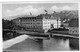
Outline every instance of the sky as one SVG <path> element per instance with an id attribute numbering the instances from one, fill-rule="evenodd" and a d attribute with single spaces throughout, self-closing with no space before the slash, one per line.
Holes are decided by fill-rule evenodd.
<path id="1" fill-rule="evenodd" d="M 31 12 L 33 16 L 34 15 L 38 15 L 42 13 L 45 13 L 44 9 L 45 10 L 47 10 L 49 14 L 50 13 L 54 13 L 52 12 L 57 11 L 70 10 L 78 10 L 78 4 L 76 3 L 28 3 L 24 4 L 2 4 L 2 17 L 6 19 L 13 19 L 8 17 L 12 16 L 23 15 L 30 15 Z"/>

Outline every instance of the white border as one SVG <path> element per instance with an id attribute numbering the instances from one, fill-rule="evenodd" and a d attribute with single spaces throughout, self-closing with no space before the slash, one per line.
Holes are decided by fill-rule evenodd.
<path id="1" fill-rule="evenodd" d="M 28 0 L 26 1 L 26 0 L 24 1 L 23 0 L 21 1 L 21 0 L 17 1 L 17 0 L 13 0 L 13 1 L 7 1 L 6 0 L 5 1 L 4 0 L 0 2 L 0 46 L 1 48 L 0 48 L 0 52 L 2 52 L 2 48 L 3 47 L 2 44 L 3 42 L 2 42 L 2 4 L 26 4 L 26 3 L 45 3 L 46 2 L 46 3 L 78 3 L 79 6 L 79 14 L 80 14 L 80 3 L 79 0 L 77 1 L 76 0 L 75 1 L 74 0 L 72 1 L 72 0 L 67 0 L 66 2 L 65 0 L 58 0 L 58 1 L 57 0 L 45 0 L 45 1 L 44 0 L 39 0 L 38 2 L 37 0 L 34 1 L 34 0 Z M 80 44 L 80 39 L 79 39 L 79 44 Z M 79 22 L 80 22 L 80 18 L 79 18 Z M 66 52 L 66 51 L 63 51 L 63 52 Z M 75 52 L 75 51 L 72 51 L 72 52 Z M 53 52 L 52 50 L 51 52 Z M 77 50 L 76 52 L 78 52 Z M 79 27 L 80 27 L 80 24 Z M 80 30 L 79 33 L 80 33 Z M 46 51 L 43 51 L 46 52 Z M 79 16 L 80 17 L 80 15 Z M 80 47 L 80 45 L 79 46 Z M 80 36 L 79 37 L 80 37 Z M 80 49 L 80 48 L 79 48 Z M 36 52 L 37 52 L 37 51 Z M 40 51 L 39 51 L 40 52 Z M 48 52 L 48 51 L 47 51 Z M 50 52 L 50 51 L 49 51 Z M 56 52 L 56 51 L 55 51 Z M 61 51 L 62 52 L 62 51 Z"/>
<path id="2" fill-rule="evenodd" d="M 63 3 L 61 2 L 66 3 L 76 3 L 80 2 L 80 0 L 0 0 L 1 3 L 8 3 L 12 4 L 16 3 L 20 4 L 18 3 L 46 3 L 44 2 L 49 3 L 53 3 L 51 2 L 56 3 Z"/>
<path id="3" fill-rule="evenodd" d="M 79 51 L 80 49 L 80 2 L 78 3 L 79 9 L 79 14 L 78 12 L 79 16 Z"/>
<path id="4" fill-rule="evenodd" d="M 2 3 L 0 3 L 0 50 L 1 52 L 3 47 L 2 46 Z"/>

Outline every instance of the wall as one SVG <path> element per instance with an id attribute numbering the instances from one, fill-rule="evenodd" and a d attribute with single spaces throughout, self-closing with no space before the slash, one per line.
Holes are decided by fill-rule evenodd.
<path id="1" fill-rule="evenodd" d="M 41 31 L 42 30 L 43 32 L 43 27 L 42 18 L 38 17 L 25 17 L 21 18 L 13 20 L 16 24 L 22 27 L 25 27 L 26 30 L 33 31 Z"/>
<path id="2" fill-rule="evenodd" d="M 53 27 L 56 28 L 57 28 L 57 20 L 53 19 L 43 19 L 43 29 L 51 29 L 51 24 L 53 24 Z M 60 27 L 61 23 L 62 22 L 58 21 L 58 29 Z"/>

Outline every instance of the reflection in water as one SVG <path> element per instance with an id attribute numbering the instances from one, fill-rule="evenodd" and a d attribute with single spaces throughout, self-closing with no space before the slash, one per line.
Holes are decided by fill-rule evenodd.
<path id="1" fill-rule="evenodd" d="M 55 38 L 51 38 L 50 40 L 43 40 L 43 47 L 45 51 L 61 51 L 74 50 L 79 50 L 79 39 L 75 39 L 69 38 L 71 39 L 57 37 L 53 37 Z"/>
<path id="2" fill-rule="evenodd" d="M 72 51 L 73 50 L 79 50 L 79 39 L 69 39 L 69 43 L 70 41 L 69 45 Z"/>
<path id="3" fill-rule="evenodd" d="M 75 39 L 69 38 L 71 39 L 57 37 L 53 37 L 55 38 L 51 38 L 50 40 L 43 40 L 43 50 L 46 51 L 62 51 L 75 50 L 79 50 L 79 39 Z"/>
<path id="4" fill-rule="evenodd" d="M 66 51 L 64 50 L 70 50 L 69 43 L 69 39 L 63 40 L 65 39 L 58 39 L 52 38 L 49 40 L 44 40 L 43 43 L 44 45 L 43 46 L 45 51 L 62 51 L 60 50 L 64 51 L 62 50 Z"/>

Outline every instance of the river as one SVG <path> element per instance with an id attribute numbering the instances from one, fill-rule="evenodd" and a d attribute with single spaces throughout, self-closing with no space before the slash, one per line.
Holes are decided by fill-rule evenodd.
<path id="1" fill-rule="evenodd" d="M 44 45 L 43 45 L 43 50 L 45 50 L 45 51 L 71 51 L 71 50 L 78 50 L 79 48 L 78 47 L 79 45 L 78 46 L 76 45 L 77 44 L 80 42 L 76 41 L 76 44 L 74 44 L 75 42 L 74 41 L 72 42 L 72 39 L 65 39 L 65 38 L 60 38 L 58 37 L 58 38 L 51 38 L 50 40 L 45 40 L 43 42 Z M 76 39 L 73 39 L 73 40 L 76 40 Z M 76 49 L 75 47 L 77 47 Z M 72 45 L 72 48 L 71 45 Z M 76 46 L 74 47 L 74 46 Z M 77 40 L 78 40 L 78 39 Z M 72 43 L 73 43 L 73 44 Z"/>
<path id="2" fill-rule="evenodd" d="M 71 39 L 58 37 L 53 37 L 55 38 L 45 39 L 40 41 L 36 41 L 31 39 L 26 39 L 23 41 L 8 48 L 5 50 L 11 50 L 17 52 L 15 51 L 16 49 L 17 51 L 18 52 L 19 50 L 19 52 L 22 51 L 20 52 L 24 51 L 22 52 L 29 51 L 71 51 L 75 50 L 73 51 L 79 50 L 79 46 L 78 48 L 79 44 L 78 46 L 79 42 L 79 39 Z M 74 42 L 74 40 L 75 40 L 75 41 Z"/>

